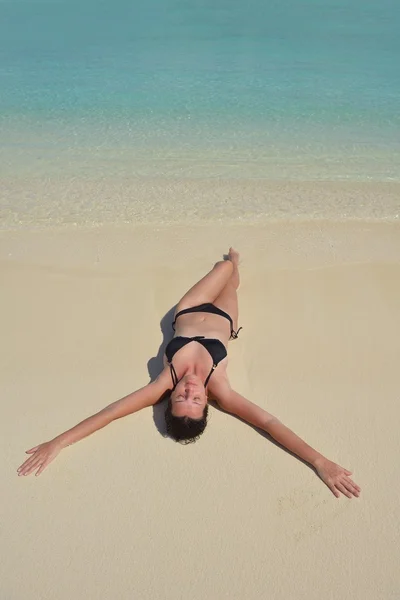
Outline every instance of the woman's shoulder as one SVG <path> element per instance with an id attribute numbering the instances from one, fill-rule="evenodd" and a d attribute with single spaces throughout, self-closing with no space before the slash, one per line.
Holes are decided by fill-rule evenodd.
<path id="1" fill-rule="evenodd" d="M 160 394 L 165 393 L 171 386 L 171 381 L 170 368 L 168 364 L 164 360 L 164 365 L 163 369 L 157 377 L 151 384 Z"/>

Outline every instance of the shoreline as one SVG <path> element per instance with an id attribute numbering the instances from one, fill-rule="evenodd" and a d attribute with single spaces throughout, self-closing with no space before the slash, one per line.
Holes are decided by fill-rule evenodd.
<path id="1" fill-rule="evenodd" d="M 309 182 L 211 178 L 205 179 L 130 178 L 46 177 L 38 176 L 20 180 L 4 180 L 0 197 L 1 230 L 11 230 L 35 228 L 42 229 L 61 227 L 96 227 L 104 225 L 134 225 L 145 224 L 162 227 L 177 224 L 185 225 L 219 223 L 223 226 L 239 223 L 268 223 L 272 221 L 364 220 L 377 221 L 397 221 L 400 217 L 400 182 L 341 182 L 313 181 Z"/>

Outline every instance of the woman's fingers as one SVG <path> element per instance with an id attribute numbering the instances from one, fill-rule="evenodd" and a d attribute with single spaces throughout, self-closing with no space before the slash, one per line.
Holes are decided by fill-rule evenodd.
<path id="1" fill-rule="evenodd" d="M 20 469 L 24 467 L 34 460 L 38 455 L 38 453 L 36 453 L 26 459 L 24 463 L 21 465 Z"/>
<path id="2" fill-rule="evenodd" d="M 347 479 L 357 490 L 358 491 L 360 492 L 361 490 L 361 488 L 356 484 L 355 483 L 353 480 L 349 479 Z"/>
<path id="3" fill-rule="evenodd" d="M 354 495 L 357 497 L 359 496 L 359 492 L 356 485 L 350 480 L 347 478 L 343 478 L 341 481 L 341 482 L 346 488 L 349 491 Z"/>
<path id="4" fill-rule="evenodd" d="M 328 483 L 328 486 L 334 495 L 338 498 L 340 497 L 340 494 L 338 490 L 336 489 L 334 484 L 332 483 Z"/>
<path id="5" fill-rule="evenodd" d="M 29 469 L 29 470 L 26 474 L 28 475 L 32 473 L 38 469 L 43 463 L 43 459 L 38 459 L 38 461 L 32 465 Z"/>
<path id="6" fill-rule="evenodd" d="M 35 475 L 36 476 L 40 475 L 41 472 L 48 466 L 48 462 L 46 460 L 45 463 L 44 461 L 38 470 Z"/>
<path id="7" fill-rule="evenodd" d="M 26 472 L 32 465 L 32 464 L 38 460 L 40 461 L 42 457 L 37 455 L 39 454 L 35 454 L 26 461 L 25 462 L 18 470 L 18 475 L 22 475 L 26 474 Z"/>
<path id="8" fill-rule="evenodd" d="M 42 464 L 42 460 L 41 458 L 37 458 L 36 460 L 32 462 L 28 468 L 24 471 L 23 475 L 28 475 L 31 473 Z"/>
<path id="9" fill-rule="evenodd" d="M 22 474 L 30 465 L 37 456 L 34 455 L 28 459 L 19 467 L 18 472 L 20 474 Z"/>
<path id="10" fill-rule="evenodd" d="M 27 464 L 35 458 L 35 453 L 34 455 L 27 458 L 24 462 L 18 469 L 18 471 L 19 471 L 24 468 Z"/>
<path id="11" fill-rule="evenodd" d="M 41 464 L 41 462 L 40 458 L 37 458 L 31 462 L 23 471 L 21 471 L 20 475 L 29 475 L 35 468 Z"/>
<path id="12" fill-rule="evenodd" d="M 340 492 L 349 498 L 358 497 L 360 493 L 361 489 L 349 476 L 352 472 L 330 461 L 326 460 L 319 464 L 317 470 L 318 474 L 327 485 L 335 496 L 338 498 L 340 497 Z"/>
<path id="13" fill-rule="evenodd" d="M 328 486 L 337 498 L 340 497 L 340 492 L 344 494 L 347 497 L 351 499 L 354 494 L 355 497 L 359 497 L 360 490 L 354 483 L 346 477 L 343 478 L 334 482 L 333 481 L 329 482 Z"/>
<path id="14" fill-rule="evenodd" d="M 28 475 L 36 470 L 36 475 L 40 474 L 49 463 L 57 456 L 61 449 L 58 443 L 54 441 L 39 444 L 36 448 L 31 449 L 26 452 L 32 454 L 17 470 L 19 476 L 24 475 Z"/>
<path id="15" fill-rule="evenodd" d="M 335 480 L 330 480 L 327 482 L 328 486 L 334 495 L 338 498 L 340 497 L 340 492 L 350 499 L 354 496 L 357 497 L 359 496 L 359 491 L 353 482 L 350 481 L 346 476 L 341 479 Z"/>
<path id="16" fill-rule="evenodd" d="M 335 485 L 337 489 L 341 491 L 343 494 L 349 498 L 352 498 L 352 495 L 346 488 L 342 483 L 338 482 Z"/>
<path id="17" fill-rule="evenodd" d="M 352 472 L 346 469 L 344 469 L 344 471 L 346 474 L 347 475 L 352 475 Z"/>
<path id="18" fill-rule="evenodd" d="M 37 446 L 26 451 L 24 451 L 28 454 L 32 454 L 33 456 L 28 457 L 24 462 L 17 470 L 18 475 L 22 475 L 25 470 L 31 463 L 31 461 L 37 457 L 37 454 L 36 454 L 40 447 L 40 445 Z"/>

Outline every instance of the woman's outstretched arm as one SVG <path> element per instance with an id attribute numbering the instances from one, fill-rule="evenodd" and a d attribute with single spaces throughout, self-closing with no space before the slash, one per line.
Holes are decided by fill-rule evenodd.
<path id="1" fill-rule="evenodd" d="M 35 471 L 38 476 L 56 457 L 62 449 L 75 443 L 104 427 L 113 421 L 138 411 L 154 404 L 162 397 L 168 386 L 169 380 L 167 370 L 165 369 L 157 379 L 140 389 L 107 406 L 97 413 L 87 418 L 72 428 L 59 435 L 53 439 L 28 450 L 25 452 L 32 455 L 18 469 L 18 475 L 28 475 Z"/>
<path id="2" fill-rule="evenodd" d="M 313 466 L 317 471 L 319 475 L 337 498 L 341 492 L 349 498 L 353 496 L 359 497 L 360 487 L 347 477 L 353 473 L 329 460 L 310 446 L 274 416 L 248 400 L 232 389 L 226 379 L 214 380 L 214 388 L 210 390 L 222 409 L 241 418 L 247 422 L 265 431 L 280 444 Z"/>

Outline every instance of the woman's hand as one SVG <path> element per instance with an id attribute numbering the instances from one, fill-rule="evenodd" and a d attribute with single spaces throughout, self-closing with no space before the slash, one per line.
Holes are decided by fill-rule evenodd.
<path id="1" fill-rule="evenodd" d="M 350 499 L 353 495 L 357 497 L 359 496 L 361 490 L 359 486 L 352 481 L 348 476 L 353 473 L 349 471 L 329 460 L 325 458 L 322 458 L 314 465 L 320 477 L 327 485 L 336 497 L 340 497 L 340 492 L 341 492 Z"/>
<path id="2" fill-rule="evenodd" d="M 28 475 L 37 469 L 36 476 L 37 476 L 54 460 L 62 449 L 62 445 L 56 440 L 53 440 L 39 445 L 25 452 L 28 454 L 32 454 L 17 470 L 19 476 L 24 475 Z"/>

